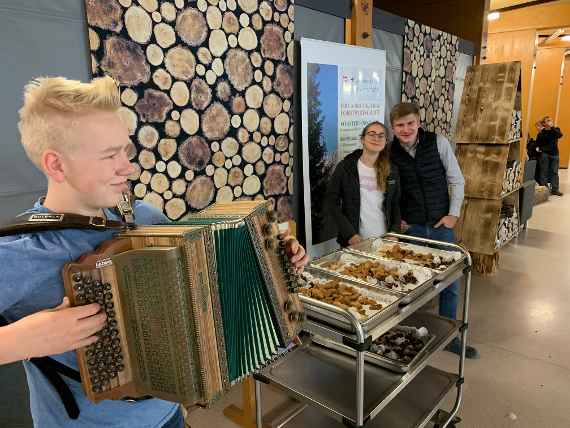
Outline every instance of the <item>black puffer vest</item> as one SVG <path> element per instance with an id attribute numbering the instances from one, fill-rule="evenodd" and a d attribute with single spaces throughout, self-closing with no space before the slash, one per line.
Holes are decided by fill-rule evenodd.
<path id="1" fill-rule="evenodd" d="M 436 133 L 425 131 L 419 128 L 419 141 L 414 159 L 401 145 L 399 141 L 395 136 L 391 151 L 391 161 L 399 167 L 401 184 L 401 217 L 409 224 L 427 224 L 432 225 L 448 214 L 450 204 L 446 171 L 440 157 L 437 147 Z"/>

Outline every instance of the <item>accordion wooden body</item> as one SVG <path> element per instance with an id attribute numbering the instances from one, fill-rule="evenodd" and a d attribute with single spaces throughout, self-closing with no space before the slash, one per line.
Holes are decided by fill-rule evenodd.
<path id="1" fill-rule="evenodd" d="M 218 205 L 171 225 L 143 226 L 119 234 L 115 239 L 105 242 L 93 253 L 83 256 L 78 262 L 66 264 L 63 273 L 66 292 L 73 306 L 98 302 L 107 313 L 107 323 L 95 344 L 77 351 L 80 371 L 86 395 L 92 401 L 149 395 L 171 401 L 208 406 L 242 378 L 267 365 L 277 356 L 280 347 L 286 346 L 298 333 L 305 314 L 296 293 L 298 278 L 289 264 L 285 251 L 285 244 L 278 235 L 275 213 L 269 211 L 267 201 L 245 201 Z"/>

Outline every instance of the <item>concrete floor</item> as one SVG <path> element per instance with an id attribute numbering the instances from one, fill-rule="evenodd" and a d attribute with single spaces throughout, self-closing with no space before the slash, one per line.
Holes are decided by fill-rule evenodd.
<path id="1" fill-rule="evenodd" d="M 568 249 L 570 238 L 570 181 L 568 171 L 564 169 L 561 173 L 561 191 L 569 193 L 562 198 L 551 197 L 549 201 L 536 207 L 527 229 L 516 241 L 506 247 L 502 252 L 499 273 L 491 278 L 473 277 L 471 302 L 470 341 L 481 353 L 481 359 L 466 363 L 464 399 L 460 414 L 463 420 L 458 426 L 465 428 L 555 428 L 570 427 L 570 275 Z M 214 409 L 208 411 L 198 410 L 190 415 L 192 428 L 232 428 L 237 426 L 223 417 L 221 409 L 230 402 L 240 403 L 241 395 L 237 389 Z M 457 371 L 457 358 L 452 354 L 444 352 L 434 357 L 432 365 L 448 371 Z M 270 408 L 277 399 L 274 394 L 264 394 L 265 402 Z M 447 410 L 452 407 L 455 395 L 447 398 Z"/>
<path id="2" fill-rule="evenodd" d="M 464 421 L 458 427 L 471 428 L 515 427 L 520 428 L 555 428 L 570 427 L 570 326 L 570 280 L 569 259 L 566 252 L 570 236 L 570 183 L 568 171 L 561 171 L 561 190 L 569 194 L 561 198 L 553 197 L 546 203 L 536 207 L 527 231 L 503 251 L 500 269 L 496 276 L 489 278 L 474 277 L 471 302 L 470 341 L 481 351 L 482 359 L 467 362 L 464 400 L 460 414 Z M 23 379 L 18 365 L 0 367 L 0 427 L 23 428 L 30 426 L 24 387 L 14 391 L 14 385 L 22 385 Z M 194 411 L 189 418 L 193 428 L 233 428 L 238 427 L 223 416 L 222 411 L 227 404 L 242 402 L 240 387 L 233 389 L 214 409 Z M 432 364 L 445 370 L 456 371 L 458 358 L 445 352 L 435 356 Z M 265 409 L 273 409 L 281 399 L 274 393 L 264 394 Z M 454 397 L 449 396 L 446 408 L 450 408 Z"/>
<path id="3" fill-rule="evenodd" d="M 464 422 L 459 426 L 472 428 L 495 427 L 570 427 L 570 415 L 568 401 L 570 390 L 570 271 L 567 251 L 570 237 L 570 199 L 569 194 L 561 198 L 552 196 L 549 201 L 536 207 L 527 229 L 517 240 L 503 251 L 498 275 L 488 278 L 474 277 L 471 303 L 470 340 L 481 351 L 482 359 L 475 361 L 469 361 L 466 366 L 465 400 L 461 412 Z M 455 367 L 455 360 L 448 354 L 437 355 L 436 366 L 449 370 Z M 570 191 L 568 170 L 561 172 L 561 192 Z"/>

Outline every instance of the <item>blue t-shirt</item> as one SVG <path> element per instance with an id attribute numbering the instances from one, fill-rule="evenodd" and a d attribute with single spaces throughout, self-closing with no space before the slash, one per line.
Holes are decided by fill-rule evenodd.
<path id="1" fill-rule="evenodd" d="M 105 240 L 112 238 L 114 231 L 73 230 L 69 229 L 10 236 L 0 238 L 0 259 L 2 263 L 2 275 L 0 275 L 0 312 L 8 321 L 13 322 L 33 313 L 58 306 L 64 297 L 64 289 L 61 276 L 61 270 L 65 263 L 77 260 L 82 255 L 93 250 Z M 59 396 L 53 387 L 34 365 L 24 361 L 30 393 L 31 411 L 35 427 L 42 428 L 81 427 L 86 428 L 102 427 L 109 428 L 158 428 L 172 418 L 178 409 L 178 404 L 157 399 L 150 399 L 134 403 L 106 400 L 96 404 L 89 401 L 84 394 L 81 384 L 62 376 L 75 397 L 81 413 L 77 420 L 70 419 Z M 145 203 L 136 201 L 134 207 L 137 224 L 155 224 L 169 222 L 160 211 Z M 72 351 L 53 356 L 58 361 L 77 370 L 76 352 Z M 44 213 L 50 211 L 38 202 L 26 213 Z M 106 218 L 118 220 L 118 216 L 109 210 L 105 210 Z"/>

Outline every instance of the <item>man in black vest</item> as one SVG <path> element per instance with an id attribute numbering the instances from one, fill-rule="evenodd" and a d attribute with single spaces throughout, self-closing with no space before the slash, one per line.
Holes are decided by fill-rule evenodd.
<path id="1" fill-rule="evenodd" d="M 420 126 L 419 108 L 414 103 L 400 103 L 391 110 L 390 119 L 394 137 L 391 148 L 391 162 L 399 167 L 401 180 L 401 206 L 402 228 L 409 235 L 449 242 L 455 242 L 453 229 L 460 215 L 464 192 L 464 180 L 452 148 L 448 140 L 441 135 L 423 130 Z M 458 300 L 459 283 L 455 282 L 440 294 L 439 315 L 456 320 Z M 446 349 L 459 355 L 461 349 L 459 340 L 455 338 Z M 479 358 L 479 353 L 475 348 L 467 346 L 466 358 Z"/>

